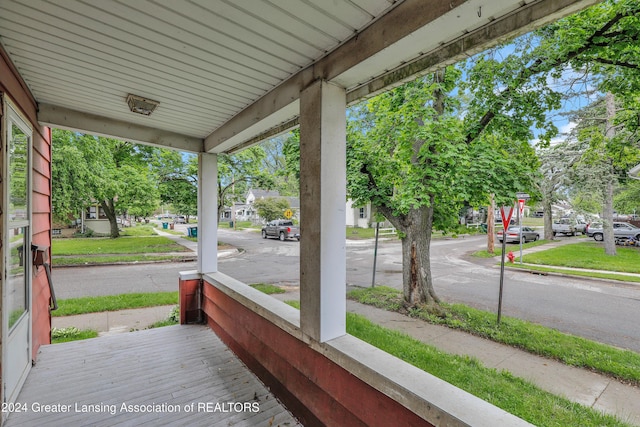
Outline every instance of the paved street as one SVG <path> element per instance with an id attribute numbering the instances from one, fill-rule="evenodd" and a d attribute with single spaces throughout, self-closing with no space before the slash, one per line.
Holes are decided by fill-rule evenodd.
<path id="1" fill-rule="evenodd" d="M 625 285 L 589 280 L 537 275 L 507 271 L 505 278 L 505 290 L 503 302 L 503 314 L 529 320 L 570 333 L 640 352 L 640 285 Z M 482 309 L 496 311 L 498 302 L 499 270 L 495 265 L 496 260 L 472 260 L 465 254 L 485 247 L 486 235 L 449 240 L 433 240 L 432 245 L 432 270 L 437 294 L 445 301 L 460 302 Z M 178 272 L 196 268 L 194 262 L 190 263 L 103 267 L 68 268 L 54 269 L 54 281 L 59 299 L 87 295 L 101 295 L 131 292 L 168 291 L 177 289 Z M 220 271 L 246 283 L 267 282 L 298 286 L 299 242 L 283 242 L 273 239 L 264 240 L 256 232 L 236 232 L 220 229 L 220 240 L 243 249 L 244 253 L 219 260 Z M 370 286 L 373 260 L 373 245 L 371 241 L 349 241 L 347 245 L 347 283 L 357 286 Z M 381 242 L 378 252 L 376 283 L 401 288 L 401 247 L 397 242 Z M 517 252 L 518 245 L 509 245 L 509 249 Z"/>

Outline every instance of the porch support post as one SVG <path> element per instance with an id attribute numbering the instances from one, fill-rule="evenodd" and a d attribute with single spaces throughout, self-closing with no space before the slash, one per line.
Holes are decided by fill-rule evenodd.
<path id="1" fill-rule="evenodd" d="M 324 81 L 316 81 L 301 92 L 300 115 L 300 189 L 301 211 L 300 274 L 301 329 L 312 339 L 322 342 L 344 335 L 346 331 L 346 245 L 345 241 L 346 211 L 346 94 L 345 89 Z"/>
<path id="2" fill-rule="evenodd" d="M 217 205 L 217 154 L 199 153 L 198 158 L 198 255 L 197 269 L 199 273 L 210 273 L 217 272 L 217 222 L 218 218 Z"/>

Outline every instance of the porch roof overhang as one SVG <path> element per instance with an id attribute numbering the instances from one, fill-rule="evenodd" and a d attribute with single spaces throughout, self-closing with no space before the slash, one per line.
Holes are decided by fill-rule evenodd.
<path id="1" fill-rule="evenodd" d="M 597 0 L 372 0 L 290 0 L 283 2 L 260 0 L 229 2 L 222 0 L 156 0 L 83 2 L 79 0 L 60 1 L 7 0 L 0 2 L 0 42 L 37 106 L 40 124 L 191 152 L 223 153 L 236 151 L 298 126 L 299 92 L 317 79 L 329 80 L 347 89 L 348 103 L 355 102 L 512 36 L 597 2 Z M 155 112 L 148 116 L 131 112 L 126 101 L 129 94 L 160 102 Z"/>

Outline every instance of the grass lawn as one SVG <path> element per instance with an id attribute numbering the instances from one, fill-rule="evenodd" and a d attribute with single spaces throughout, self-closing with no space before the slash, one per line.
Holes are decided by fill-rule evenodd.
<path id="1" fill-rule="evenodd" d="M 580 337 L 562 333 L 556 330 L 532 323 L 513 318 L 503 317 L 500 327 L 496 324 L 496 313 L 482 311 L 460 304 L 442 304 L 443 314 L 435 315 L 423 310 L 413 309 L 408 315 L 436 324 L 440 324 L 457 329 L 501 343 L 510 345 L 532 353 L 561 361 L 569 365 L 588 369 L 635 384 L 640 386 L 640 354 L 584 339 Z M 352 290 L 347 297 L 363 303 L 393 311 L 399 311 L 402 304 L 402 291 L 386 287 Z"/>
<path id="2" fill-rule="evenodd" d="M 285 290 L 277 286 L 271 284 L 263 283 L 258 283 L 254 284 L 251 284 L 250 286 L 268 295 L 275 294 L 285 293 Z"/>
<path id="3" fill-rule="evenodd" d="M 405 334 L 378 326 L 362 316 L 347 312 L 346 327 L 348 333 L 433 375 L 444 380 L 537 426 L 624 426 L 628 425 L 613 417 L 542 390 L 530 382 L 514 376 L 508 372 L 485 367 L 476 359 L 464 356 L 450 355 Z M 299 308 L 299 302 L 290 300 L 289 305 Z"/>
<path id="4" fill-rule="evenodd" d="M 152 225 L 147 224 L 145 225 L 137 225 L 133 227 L 123 228 L 120 233 L 121 236 L 138 237 L 151 236 L 155 236 L 156 234 Z"/>
<path id="5" fill-rule="evenodd" d="M 494 254 L 490 254 L 486 249 L 479 251 L 473 253 L 472 256 L 483 258 L 491 258 L 497 256 L 501 256 L 502 252 L 502 243 L 496 239 L 496 242 L 494 250 Z M 515 254 L 517 259 L 519 260 L 519 250 L 520 246 L 519 244 L 507 243 L 506 246 L 507 254 L 510 250 Z M 523 249 L 539 246 L 546 244 L 551 242 L 548 240 L 538 240 L 534 242 L 530 242 L 523 244 Z M 523 261 L 524 263 L 524 256 Z"/>
<path id="6" fill-rule="evenodd" d="M 186 256 L 164 255 L 148 255 L 144 254 L 132 255 L 127 254 L 117 255 L 108 255 L 102 256 L 98 255 L 86 256 L 73 256 L 55 257 L 53 260 L 53 265 L 57 267 L 86 265 L 107 264 L 130 263 L 172 262 L 181 262 L 187 260 L 195 259 L 196 256 L 194 252 L 193 257 Z"/>
<path id="7" fill-rule="evenodd" d="M 154 236 L 152 237 L 123 237 L 115 239 L 105 238 L 54 239 L 52 242 L 52 255 L 57 256 L 70 255 L 131 254 L 154 253 L 179 252 L 185 252 L 190 250 L 178 244 L 167 238 L 162 236 Z"/>
<path id="8" fill-rule="evenodd" d="M 178 304 L 178 291 L 174 292 L 142 293 L 123 294 L 108 296 L 86 297 L 58 300 L 58 310 L 52 311 L 52 316 L 56 317 L 108 311 L 114 311 L 126 309 L 167 305 Z"/>
<path id="9" fill-rule="evenodd" d="M 535 253 L 524 256 L 523 261 L 527 263 L 555 266 L 582 268 L 632 273 L 640 273 L 640 248 L 628 247 L 617 247 L 617 256 L 609 256 L 604 253 L 604 247 L 602 243 L 594 242 L 581 242 L 581 243 L 566 245 Z"/>
<path id="10" fill-rule="evenodd" d="M 521 269 L 543 273 L 559 273 L 574 276 L 586 277 L 611 280 L 640 283 L 640 277 L 631 276 L 622 274 L 585 271 L 577 270 L 569 270 L 557 267 L 545 267 L 537 265 L 533 265 L 529 264 L 520 266 L 519 263 L 505 265 L 507 267 L 513 269 Z"/>
<path id="11" fill-rule="evenodd" d="M 81 340 L 87 339 L 94 338 L 98 336 L 98 332 L 94 330 L 88 329 L 84 330 L 80 330 L 75 327 L 69 327 L 65 328 L 52 328 L 51 334 L 52 344 Z"/>

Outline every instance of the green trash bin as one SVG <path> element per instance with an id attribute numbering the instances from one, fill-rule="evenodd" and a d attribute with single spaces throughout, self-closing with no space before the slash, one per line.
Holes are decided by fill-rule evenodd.
<path id="1" fill-rule="evenodd" d="M 487 225 L 486 223 L 482 223 L 481 222 L 480 227 L 481 232 L 486 233 L 487 233 L 488 227 L 487 229 Z"/>
<path id="2" fill-rule="evenodd" d="M 168 229 L 168 224 L 167 222 L 163 222 L 162 224 L 162 228 L 164 229 Z"/>
<path id="3" fill-rule="evenodd" d="M 188 230 L 188 236 L 196 238 L 197 236 L 197 227 L 189 227 Z"/>
<path id="4" fill-rule="evenodd" d="M 229 228 L 233 228 L 234 227 L 234 223 L 235 222 L 231 221 L 229 223 Z"/>

